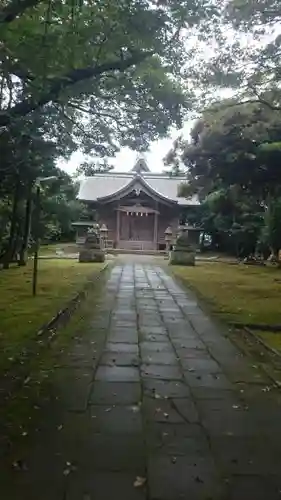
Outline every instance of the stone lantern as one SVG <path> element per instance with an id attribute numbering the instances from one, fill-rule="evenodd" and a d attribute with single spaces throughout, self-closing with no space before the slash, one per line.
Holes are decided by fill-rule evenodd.
<path id="1" fill-rule="evenodd" d="M 86 238 L 84 244 L 79 253 L 79 262 L 83 263 L 84 262 L 104 262 L 105 258 L 105 254 L 103 249 L 101 247 L 101 242 L 99 226 L 96 224 L 94 224 L 92 229 L 88 230 Z"/>
<path id="2" fill-rule="evenodd" d="M 170 226 L 168 226 L 165 231 L 164 233 L 165 237 L 166 247 L 166 252 L 168 253 L 169 251 L 173 236 L 173 234 L 172 230 Z"/>
<path id="3" fill-rule="evenodd" d="M 201 230 L 202 229 L 190 226 L 185 226 L 181 228 L 181 232 L 177 238 L 174 248 L 170 255 L 169 263 L 173 265 L 177 265 L 194 266 L 195 262 L 196 251 L 199 245 L 199 241 Z"/>
<path id="4" fill-rule="evenodd" d="M 105 224 L 102 224 L 101 228 L 100 226 L 100 236 L 101 240 L 102 248 L 105 249 L 107 245 L 108 229 L 106 225 Z"/>

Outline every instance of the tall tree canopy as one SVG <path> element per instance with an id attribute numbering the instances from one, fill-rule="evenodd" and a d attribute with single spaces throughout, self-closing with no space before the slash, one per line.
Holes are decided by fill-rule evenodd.
<path id="1" fill-rule="evenodd" d="M 235 185 L 264 202 L 269 195 L 276 194 L 281 185 L 281 171 L 280 167 L 281 153 L 279 141 L 281 130 L 281 123 L 279 119 L 279 114 L 273 111 L 259 103 L 247 104 L 238 104 L 232 100 L 226 100 L 206 111 L 191 132 L 192 141 L 178 141 L 177 146 L 169 155 L 171 160 L 179 155 L 187 168 L 187 175 L 190 182 L 188 189 L 200 192 L 201 189 L 204 195 L 218 187 L 226 187 Z"/>
<path id="2" fill-rule="evenodd" d="M 197 193 L 203 202 L 203 224 L 206 231 L 212 233 L 214 239 L 223 248 L 234 246 L 237 253 L 241 253 L 242 249 L 247 253 L 252 253 L 258 240 L 267 241 L 274 253 L 278 252 L 277 219 L 280 214 L 281 178 L 281 145 L 279 141 L 281 130 L 280 114 L 261 103 L 240 104 L 233 100 L 225 100 L 205 111 L 202 116 L 195 124 L 191 132 L 191 141 L 177 140 L 165 161 L 173 165 L 184 164 L 188 182 L 181 186 L 182 195 Z M 260 233 L 265 221 L 268 231 Z"/>
<path id="3" fill-rule="evenodd" d="M 194 0 L 190 2 L 170 0 L 124 0 L 116 2 L 109 0 L 90 0 L 83 2 L 76 0 L 4 0 L 4 4 L 0 10 L 0 79 L 3 83 L 0 98 L 0 126 L 10 127 L 14 121 L 26 117 L 43 108 L 46 113 L 59 114 L 59 119 L 70 133 L 74 132 L 76 142 L 81 143 L 86 152 L 94 152 L 99 155 L 112 154 L 123 144 L 139 149 L 147 147 L 149 141 L 165 134 L 171 124 L 181 125 L 186 109 L 190 108 L 192 95 L 182 77 L 182 68 L 185 62 L 185 43 L 190 31 L 220 14 L 213 5 L 212 0 Z"/>
<path id="4" fill-rule="evenodd" d="M 277 0 L 230 0 L 223 3 L 220 21 L 216 26 L 215 36 L 210 44 L 199 41 L 202 50 L 198 53 L 192 66 L 194 75 L 198 81 L 198 87 L 202 86 L 209 101 L 217 98 L 217 89 L 228 89 L 242 100 L 250 102 L 260 101 L 266 104 L 274 110 L 281 110 L 281 94 L 280 90 L 281 64 L 280 54 L 281 46 L 280 24 L 281 16 L 281 3 Z"/>

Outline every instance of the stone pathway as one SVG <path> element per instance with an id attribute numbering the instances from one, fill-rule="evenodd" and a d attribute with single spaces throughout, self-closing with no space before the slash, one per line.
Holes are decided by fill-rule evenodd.
<path id="1" fill-rule="evenodd" d="M 193 296 L 185 291 L 157 264 L 133 264 L 115 264 L 107 283 L 106 296 L 102 298 L 93 320 L 91 336 L 76 342 L 66 358 L 65 364 L 57 369 L 53 403 L 49 407 L 36 441 L 32 446 L 23 471 L 14 471 L 2 500 L 271 500 L 281 499 L 281 410 L 279 394 L 265 374 L 243 356 L 202 311 Z"/>

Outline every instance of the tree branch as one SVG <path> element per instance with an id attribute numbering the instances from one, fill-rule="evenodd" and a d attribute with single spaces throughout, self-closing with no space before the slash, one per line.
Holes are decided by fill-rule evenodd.
<path id="1" fill-rule="evenodd" d="M 0 24 L 9 23 L 10 23 L 19 16 L 23 14 L 27 9 L 35 6 L 41 2 L 43 0 L 12 0 L 7 6 L 3 7 L 0 11 Z"/>
<path id="2" fill-rule="evenodd" d="M 113 120 L 120 126 L 124 126 L 126 124 L 123 122 L 113 115 L 109 113 L 105 112 L 96 112 L 90 109 L 84 108 L 83 106 L 77 105 L 73 103 L 67 103 L 67 106 L 77 110 L 84 113 L 96 116 L 99 116 L 112 119 Z"/>
<path id="3" fill-rule="evenodd" d="M 92 139 L 92 135 L 88 134 L 85 130 L 84 127 L 77 123 L 75 119 L 69 116 L 64 110 L 62 106 L 55 106 L 59 113 L 61 113 L 63 117 L 69 121 L 73 126 L 77 127 L 77 128 L 81 133 L 87 137 L 87 138 Z M 71 133 L 67 132 L 71 138 L 73 138 L 72 137 Z"/>
<path id="4" fill-rule="evenodd" d="M 31 81 L 35 79 L 33 75 L 26 70 L 17 62 L 15 62 L 15 58 L 9 50 L 3 46 L 0 48 L 1 66 L 5 70 L 19 78 L 21 80 L 30 82 Z"/>
<path id="5" fill-rule="evenodd" d="M 281 106 L 271 104 L 271 103 L 265 100 L 261 97 L 257 95 L 257 97 L 255 98 L 251 98 L 243 100 L 244 101 L 231 102 L 223 104 L 219 104 L 219 102 L 214 103 L 214 105 L 209 106 L 208 110 L 217 110 L 231 108 L 245 105 L 250 104 L 261 104 L 269 108 L 273 111 L 281 111 Z M 199 111 L 203 114 L 206 110 L 206 108 Z"/>
<path id="6" fill-rule="evenodd" d="M 73 70 L 63 76 L 58 78 L 54 78 L 50 85 L 49 89 L 46 94 L 43 95 L 37 99 L 33 98 L 26 99 L 16 104 L 9 112 L 0 113 L 0 126 L 8 126 L 13 118 L 20 118 L 58 98 L 60 92 L 66 88 L 74 85 L 79 82 L 93 78 L 99 79 L 104 73 L 117 71 L 121 72 L 133 66 L 142 62 L 147 58 L 152 55 L 152 52 L 143 52 L 134 54 L 123 60 L 118 60 L 104 63 L 104 64 L 92 66 L 85 68 Z"/>
<path id="7" fill-rule="evenodd" d="M 279 105 L 275 105 L 269 102 L 262 97 L 257 91 L 254 87 L 250 86 L 250 88 L 256 97 L 258 101 L 259 102 L 264 105 L 268 107 L 273 111 L 281 111 L 281 106 Z"/>

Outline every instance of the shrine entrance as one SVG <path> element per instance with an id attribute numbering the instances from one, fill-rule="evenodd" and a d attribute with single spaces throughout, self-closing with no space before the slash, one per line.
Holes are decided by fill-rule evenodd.
<path id="1" fill-rule="evenodd" d="M 126 249 L 152 250 L 156 248 L 156 236 L 158 212 L 151 208 L 145 207 L 141 205 L 133 205 L 135 206 L 120 207 L 118 211 L 119 213 L 119 247 Z"/>

